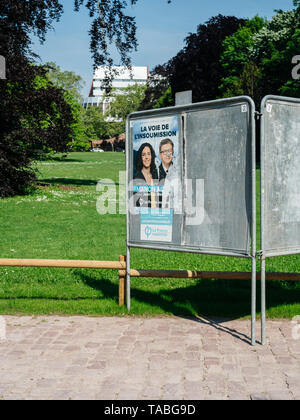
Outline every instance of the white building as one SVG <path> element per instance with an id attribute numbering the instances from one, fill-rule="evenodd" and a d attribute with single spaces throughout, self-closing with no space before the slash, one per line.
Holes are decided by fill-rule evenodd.
<path id="1" fill-rule="evenodd" d="M 117 72 L 112 81 L 112 88 L 117 89 L 117 92 L 122 93 L 122 89 L 131 86 L 135 84 L 141 84 L 145 85 L 147 83 L 149 75 L 149 68 L 146 66 L 133 66 L 131 71 L 124 67 L 115 67 L 111 68 Z M 91 106 L 101 107 L 103 111 L 103 115 L 109 108 L 110 97 L 105 97 L 105 91 L 102 87 L 102 84 L 106 76 L 107 70 L 107 66 L 102 66 L 95 70 L 89 96 L 89 97 L 85 99 L 83 104 L 84 108 Z"/>

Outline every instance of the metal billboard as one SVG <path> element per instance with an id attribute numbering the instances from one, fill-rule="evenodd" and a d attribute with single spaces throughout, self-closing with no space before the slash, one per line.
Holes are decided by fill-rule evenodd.
<path id="1" fill-rule="evenodd" d="M 261 104 L 261 222 L 261 314 L 261 343 L 265 345 L 266 337 L 265 329 L 266 319 L 266 257 L 295 254 L 300 252 L 300 99 L 274 96 L 269 95 L 264 98 Z"/>
<path id="2" fill-rule="evenodd" d="M 254 256 L 251 247 L 251 234 L 255 229 L 255 152 L 254 102 L 248 97 L 233 98 L 133 113 L 128 117 L 127 126 L 126 157 L 127 171 L 127 246 L 134 247 L 169 250 L 221 255 L 247 257 Z M 148 161 L 144 161 L 148 152 Z"/>
<path id="3" fill-rule="evenodd" d="M 263 99 L 261 107 L 262 118 L 261 125 L 261 239 L 261 248 L 264 256 L 270 256 L 294 254 L 300 252 L 300 99 L 272 96 L 268 96 Z"/>

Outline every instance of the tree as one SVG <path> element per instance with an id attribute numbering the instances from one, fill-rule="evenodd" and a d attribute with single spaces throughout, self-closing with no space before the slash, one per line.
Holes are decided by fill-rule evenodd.
<path id="1" fill-rule="evenodd" d="M 270 21 L 267 22 L 257 33 L 253 35 L 253 41 L 251 46 L 249 49 L 250 58 L 258 62 L 270 57 L 275 50 L 282 50 L 295 31 L 295 27 L 299 24 L 299 15 L 295 10 L 287 11 L 279 10 Z"/>
<path id="2" fill-rule="evenodd" d="M 286 56 L 285 61 L 286 61 L 293 57 L 291 63 L 293 67 L 292 72 L 292 79 L 286 81 L 279 89 L 280 94 L 284 96 L 296 97 L 300 97 L 300 82 L 299 77 L 300 79 L 299 65 L 296 63 L 299 63 L 300 41 L 300 29 L 297 28 L 294 34 L 288 42 L 287 47 L 284 53 Z M 294 70 L 298 70 L 294 73 Z M 296 58 L 296 60 L 293 59 Z"/>
<path id="3" fill-rule="evenodd" d="M 299 54 L 300 46 L 300 14 L 299 1 L 294 1 L 298 9 L 287 11 L 279 10 L 269 22 L 257 17 L 250 20 L 233 35 L 224 40 L 224 51 L 221 57 L 221 62 L 225 72 L 220 88 L 221 96 L 250 95 L 255 101 L 258 108 L 263 97 L 268 94 L 273 94 L 300 97 L 300 82 L 292 79 L 293 57 Z"/>
<path id="4" fill-rule="evenodd" d="M 300 83 L 292 80 L 293 57 L 299 54 L 300 42 L 300 10 L 286 11 L 288 12 L 279 11 L 258 34 L 254 36 L 254 42 L 253 46 L 250 50 L 250 57 L 253 58 L 262 69 L 262 96 L 272 93 L 275 94 L 300 97 Z"/>
<path id="5" fill-rule="evenodd" d="M 109 124 L 105 119 L 101 109 L 97 107 L 92 107 L 92 106 L 83 111 L 83 116 L 84 130 L 86 138 L 91 141 L 93 140 L 106 139 L 110 137 Z"/>
<path id="6" fill-rule="evenodd" d="M 221 54 L 220 61 L 224 71 L 224 76 L 221 80 L 219 90 L 222 97 L 229 97 L 241 95 L 248 95 L 252 97 L 256 103 L 259 101 L 260 95 L 260 91 L 259 86 L 261 78 L 261 71 L 254 61 L 249 60 L 249 50 L 253 44 L 253 35 L 260 31 L 266 23 L 266 21 L 258 16 L 255 16 L 254 18 L 247 21 L 232 35 L 225 38 L 223 42 L 223 53 Z"/>
<path id="7" fill-rule="evenodd" d="M 158 65 L 150 72 L 150 76 L 147 85 L 144 98 L 141 103 L 140 108 L 142 110 L 171 106 L 173 106 L 175 102 L 172 94 L 172 90 L 169 81 L 169 75 L 165 65 Z"/>
<path id="8" fill-rule="evenodd" d="M 80 75 L 78 75 L 71 71 L 62 71 L 60 67 L 56 63 L 52 62 L 48 62 L 44 65 L 49 68 L 47 75 L 48 80 L 52 82 L 54 86 L 62 89 L 67 92 L 79 103 L 81 103 L 83 98 L 82 99 L 81 90 L 85 83 Z"/>
<path id="9" fill-rule="evenodd" d="M 127 116 L 131 113 L 139 110 L 142 102 L 145 96 L 146 86 L 138 84 L 134 84 L 134 85 L 123 88 L 121 92 L 117 90 L 112 91 L 110 97 L 111 99 L 110 108 L 107 114 L 107 116 L 111 117 L 115 120 L 119 121 L 121 125 L 121 132 L 125 132 L 125 125 Z"/>
<path id="10" fill-rule="evenodd" d="M 300 97 L 300 82 L 292 79 L 293 57 L 299 54 L 300 42 L 300 9 L 294 9 L 296 10 L 286 11 L 279 10 L 273 17 L 258 33 L 253 35 L 253 40 L 252 45 L 249 49 L 249 60 L 254 61 L 261 71 L 260 96 L 261 98 L 269 93 L 281 95 Z M 297 0 L 293 3 L 297 5 Z"/>
<path id="11" fill-rule="evenodd" d="M 156 103 L 153 107 L 154 108 L 160 108 L 172 106 L 174 105 L 174 101 L 171 87 L 169 86 L 165 91 L 158 99 Z"/>
<path id="12" fill-rule="evenodd" d="M 62 71 L 58 65 L 52 62 L 50 62 L 45 65 L 48 68 L 47 79 L 57 87 L 63 90 L 65 101 L 69 104 L 72 114 L 74 122 L 71 126 L 71 135 L 72 139 L 70 143 L 68 144 L 73 151 L 80 150 L 88 150 L 90 146 L 88 139 L 85 133 L 84 118 L 84 110 L 82 104 L 82 99 L 81 90 L 84 83 L 82 77 L 71 71 Z"/>
<path id="13" fill-rule="evenodd" d="M 83 4 L 89 10 L 90 16 L 93 19 L 89 33 L 91 39 L 90 44 L 90 48 L 94 62 L 95 67 L 106 64 L 112 67 L 113 61 L 110 56 L 109 49 L 109 45 L 113 43 L 118 51 L 122 64 L 129 67 L 131 63 L 129 53 L 137 49 L 136 28 L 135 18 L 125 14 L 124 11 L 129 4 L 134 5 L 139 0 L 107 0 L 103 1 L 95 0 L 74 0 L 75 10 L 78 11 Z M 113 71 L 111 68 L 106 79 L 108 87 L 110 81 L 109 77 L 113 77 Z"/>
<path id="14" fill-rule="evenodd" d="M 37 57 L 31 50 L 31 36 L 36 35 L 41 42 L 45 41 L 47 31 L 52 28 L 52 23 L 59 20 L 63 12 L 63 6 L 59 0 L 23 0 L 18 2 L 14 0 L 0 0 L 0 55 L 5 57 L 7 65 L 7 80 L 0 80 L 0 93 L 1 97 L 0 112 L 1 123 L 0 134 L 0 176 L 1 180 L 0 197 L 21 192 L 34 179 L 35 175 L 31 165 L 31 160 L 42 154 L 44 150 L 50 148 L 56 151 L 66 150 L 66 145 L 71 139 L 72 130 L 71 126 L 74 122 L 72 111 L 65 99 L 63 90 L 56 87 L 51 83 L 43 84 L 47 71 L 46 67 L 32 65 Z M 135 4 L 138 0 L 108 0 L 99 2 L 99 0 L 74 0 L 74 8 L 78 11 L 81 6 L 88 7 L 92 21 L 90 32 L 90 46 L 95 66 L 112 63 L 109 53 L 109 44 L 113 42 L 120 54 L 122 64 L 130 65 L 129 53 L 137 47 L 135 19 L 126 15 L 123 11 L 128 4 Z"/>
<path id="15" fill-rule="evenodd" d="M 177 92 L 187 90 L 193 90 L 193 101 L 202 101 L 216 99 L 219 93 L 218 88 L 221 80 L 224 76 L 224 70 L 220 62 L 220 57 L 223 50 L 222 43 L 226 37 L 232 34 L 246 21 L 232 16 L 225 16 L 219 15 L 212 18 L 204 24 L 199 25 L 196 33 L 191 33 L 185 40 L 186 46 L 173 58 L 165 65 L 173 95 Z"/>
<path id="16" fill-rule="evenodd" d="M 230 37 L 226 38 L 223 44 L 224 48 L 221 60 L 225 73 L 220 86 L 220 91 L 223 96 L 250 95 L 254 100 L 259 110 L 262 98 L 266 95 L 270 94 L 300 97 L 300 81 L 292 79 L 292 65 L 293 57 L 299 54 L 300 42 L 300 9 L 285 12 L 279 9 L 270 21 L 264 21 L 260 18 L 256 17 L 248 22 Z M 257 158 L 259 162 L 260 147 L 257 142 Z M 257 133 L 259 132 L 259 124 L 256 125 Z"/>
<path id="17" fill-rule="evenodd" d="M 116 137 L 125 132 L 126 117 L 132 112 L 139 110 L 142 101 L 144 97 L 145 86 L 136 84 L 123 89 L 121 93 L 117 90 L 112 90 L 110 96 L 105 97 L 109 100 L 109 109 L 104 116 L 101 108 L 89 106 L 86 110 L 83 110 L 83 121 L 85 129 L 85 135 L 89 140 L 106 139 Z"/>
<path id="18" fill-rule="evenodd" d="M 35 177 L 31 164 L 32 160 L 42 155 L 47 148 L 59 151 L 66 150 L 66 144 L 70 139 L 70 126 L 73 121 L 70 108 L 64 99 L 62 90 L 55 87 L 50 83 L 46 82 L 46 68 L 32 65 L 34 55 L 30 49 L 31 42 L 29 36 L 29 31 L 34 32 L 42 41 L 51 21 L 55 16 L 60 17 L 61 8 L 56 1 L 41 2 L 35 1 L 17 2 L 10 0 L 0 0 L 0 54 L 6 58 L 7 68 L 6 75 L 8 79 L 0 81 L 0 94 L 1 98 L 0 109 L 1 126 L 0 131 L 0 174 L 1 178 L 0 191 L 1 197 L 22 192 Z"/>

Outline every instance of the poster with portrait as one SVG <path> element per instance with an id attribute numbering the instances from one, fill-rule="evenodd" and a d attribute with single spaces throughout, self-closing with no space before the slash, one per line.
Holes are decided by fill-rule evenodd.
<path id="1" fill-rule="evenodd" d="M 140 215 L 140 236 L 139 241 L 172 242 L 174 214 L 181 202 L 181 194 L 179 186 L 179 130 L 178 116 L 166 116 L 148 119 L 132 121 L 131 127 L 133 152 L 132 160 L 133 164 L 132 185 L 134 209 L 135 213 Z"/>

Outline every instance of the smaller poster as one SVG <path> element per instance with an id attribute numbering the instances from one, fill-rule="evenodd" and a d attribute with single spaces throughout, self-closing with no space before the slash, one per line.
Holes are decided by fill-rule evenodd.
<path id="1" fill-rule="evenodd" d="M 133 190 L 135 214 L 140 214 L 140 240 L 147 241 L 172 242 L 173 224 L 174 218 L 173 216 L 175 207 L 180 201 L 176 195 L 178 192 L 179 167 L 178 157 L 179 153 L 178 116 L 169 116 L 167 117 L 154 118 L 143 120 L 132 121 L 133 158 Z"/>
<path id="2" fill-rule="evenodd" d="M 173 209 L 153 209 L 146 213 L 141 213 L 141 240 L 151 241 L 172 242 L 173 213 Z"/>

